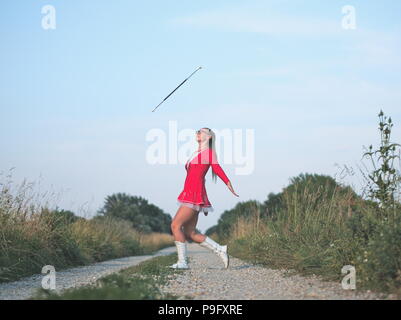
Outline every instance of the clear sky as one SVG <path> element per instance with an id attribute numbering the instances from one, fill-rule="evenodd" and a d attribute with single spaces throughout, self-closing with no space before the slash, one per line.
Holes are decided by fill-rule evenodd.
<path id="1" fill-rule="evenodd" d="M 269 192 L 278 192 L 289 183 L 289 178 L 305 172 L 334 175 L 340 170 L 334 164 L 353 166 L 360 161 L 364 146 L 380 143 L 377 125 L 380 108 L 394 120 L 393 141 L 401 143 L 401 1 L 336 1 L 295 0 L 287 1 L 214 1 L 48 0 L 44 1 L 8 0 L 0 3 L 0 171 L 6 172 L 13 167 L 13 179 L 19 183 L 25 178 L 31 181 L 40 181 L 41 191 L 52 190 L 60 193 L 59 207 L 91 215 L 102 206 L 106 196 L 118 191 L 144 197 L 173 216 L 177 210 L 176 199 L 183 187 L 186 172 L 183 163 L 151 165 L 145 156 L 150 143 L 144 138 L 151 129 L 160 129 L 168 133 L 168 121 L 176 121 L 179 130 L 206 127 L 221 129 L 252 129 L 255 133 L 255 170 L 249 175 L 235 174 L 236 164 L 221 164 L 241 198 L 234 197 L 219 179 L 214 185 L 208 172 L 205 188 L 216 211 L 205 217 L 201 214 L 198 225 L 201 231 L 215 224 L 222 211 L 232 208 L 238 201 L 255 200 L 264 201 Z M 56 28 L 47 30 L 42 27 L 44 5 L 53 5 L 56 15 Z M 153 113 L 152 109 L 198 66 L 204 67 Z M 344 5 L 354 6 L 356 29 L 343 29 Z"/>

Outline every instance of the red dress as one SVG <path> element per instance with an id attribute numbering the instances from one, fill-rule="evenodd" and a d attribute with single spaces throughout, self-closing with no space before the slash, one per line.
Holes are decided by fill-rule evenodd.
<path id="1" fill-rule="evenodd" d="M 230 181 L 217 161 L 216 155 L 211 148 L 206 148 L 206 149 L 197 154 L 194 158 L 186 163 L 185 168 L 187 170 L 187 174 L 184 185 L 184 188 L 177 198 L 177 205 L 185 205 L 199 211 L 209 212 L 214 210 L 207 196 L 205 185 L 205 176 L 210 166 L 211 166 L 214 173 L 226 184 Z"/>

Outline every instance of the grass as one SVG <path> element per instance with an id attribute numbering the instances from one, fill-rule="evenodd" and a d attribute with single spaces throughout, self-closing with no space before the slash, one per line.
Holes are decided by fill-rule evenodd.
<path id="1" fill-rule="evenodd" d="M 384 222 L 380 220 L 374 208 L 361 201 L 353 204 L 357 209 L 351 216 L 346 209 L 346 203 L 349 198 L 346 194 L 334 194 L 330 197 L 325 198 L 316 206 L 311 206 L 315 193 L 306 189 L 300 198 L 297 193 L 286 193 L 284 199 L 284 208 L 272 216 L 260 218 L 260 213 L 257 209 L 252 215 L 238 218 L 232 226 L 229 236 L 224 236 L 217 233 L 212 236 L 219 240 L 229 244 L 232 255 L 250 262 L 278 269 L 288 269 L 304 275 L 319 275 L 325 280 L 340 282 L 344 276 L 341 272 L 342 267 L 346 265 L 353 265 L 356 269 L 356 283 L 357 289 L 368 289 L 372 291 L 392 293 L 400 296 L 401 280 L 401 221 Z"/>
<path id="2" fill-rule="evenodd" d="M 163 248 L 174 245 L 172 235 L 161 233 L 144 234 L 131 227 L 131 223 L 124 220 L 107 217 L 98 217 L 90 219 L 76 216 L 72 213 L 49 209 L 48 201 L 43 204 L 45 196 L 35 193 L 33 183 L 28 184 L 25 180 L 21 185 L 15 186 L 10 179 L 10 175 L 5 179 L 0 179 L 0 282 L 14 281 L 26 276 L 41 273 L 42 267 L 46 265 L 52 265 L 58 270 L 126 256 L 150 254 Z"/>
<path id="3" fill-rule="evenodd" d="M 119 272 L 98 279 L 94 285 L 88 285 L 81 287 L 68 289 L 60 293 L 52 292 L 53 291 L 40 288 L 29 300 L 175 300 L 181 298 L 192 299 L 188 296 L 181 297 L 160 291 L 160 286 L 166 284 L 169 278 L 184 271 L 167 267 L 177 261 L 177 252 L 169 255 L 159 256 L 145 261 L 135 266 L 124 269 Z"/>

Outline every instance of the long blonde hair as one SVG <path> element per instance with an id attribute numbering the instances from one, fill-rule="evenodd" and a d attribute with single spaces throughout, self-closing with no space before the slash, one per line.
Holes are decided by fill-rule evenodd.
<path id="1" fill-rule="evenodd" d="M 217 156 L 215 144 L 216 136 L 214 132 L 209 128 L 205 127 L 202 129 L 206 129 L 209 130 L 209 134 L 211 137 L 209 140 L 209 147 L 212 151 L 212 152 L 217 162 Z M 216 184 L 217 178 L 217 176 L 213 170 L 212 171 L 212 179 Z M 209 160 L 210 162 L 210 159 Z"/>

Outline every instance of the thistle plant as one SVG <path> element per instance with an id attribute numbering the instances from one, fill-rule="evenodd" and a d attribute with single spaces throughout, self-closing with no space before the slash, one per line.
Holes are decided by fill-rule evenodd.
<path id="1" fill-rule="evenodd" d="M 363 176 L 367 182 L 364 192 L 367 189 L 368 196 L 373 200 L 378 201 L 379 215 L 383 215 L 387 212 L 393 211 L 394 215 L 396 211 L 401 208 L 400 202 L 395 196 L 396 192 L 399 188 L 401 180 L 400 172 L 394 167 L 394 161 L 398 158 L 400 161 L 400 156 L 396 154 L 396 149 L 401 146 L 400 144 L 390 142 L 391 130 L 393 126 L 391 117 L 387 118 L 384 114 L 382 110 L 380 110 L 379 117 L 380 121 L 379 128 L 381 135 L 381 144 L 379 149 L 372 151 L 373 147 L 371 144 L 368 151 L 364 153 L 362 159 L 365 157 L 369 157 L 373 166 L 374 170 L 366 176 L 362 171 Z"/>

